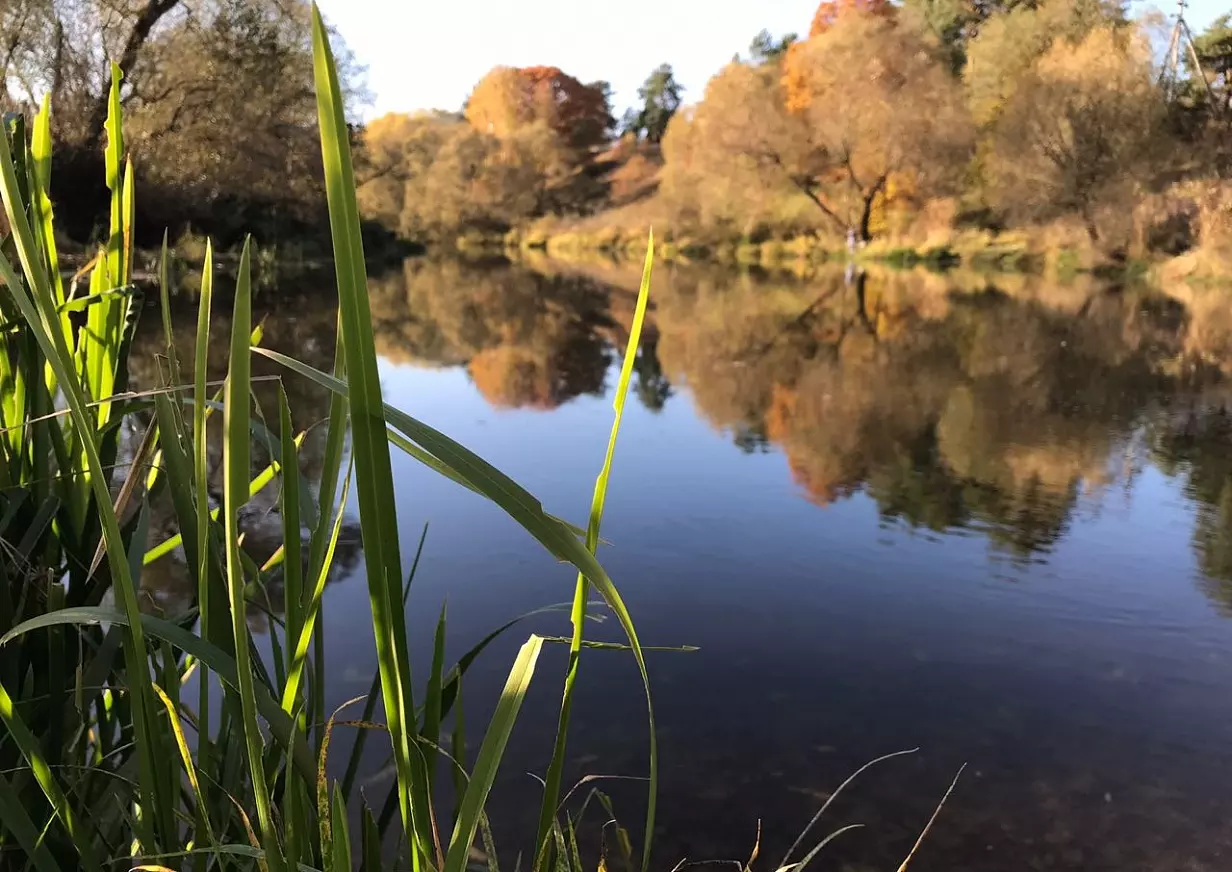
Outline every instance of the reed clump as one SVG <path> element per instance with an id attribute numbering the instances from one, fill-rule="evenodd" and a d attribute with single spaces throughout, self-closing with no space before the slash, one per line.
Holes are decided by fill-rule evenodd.
<path id="1" fill-rule="evenodd" d="M 644 679 L 651 745 L 645 843 L 624 858 L 648 864 L 657 772 L 646 665 L 636 629 L 617 588 L 595 557 L 608 476 L 646 306 L 652 262 L 648 253 L 617 395 L 616 416 L 587 523 L 578 528 L 550 514 L 525 489 L 447 435 L 383 402 L 368 303 L 364 248 L 340 89 L 325 27 L 314 11 L 315 78 L 339 307 L 339 348 L 330 373 L 261 347 L 261 328 L 252 324 L 253 275 L 261 257 L 246 243 L 235 266 L 227 376 L 221 384 L 205 380 L 212 311 L 219 290 L 210 240 L 181 240 L 181 260 L 200 261 L 194 360 L 179 360 L 171 331 L 173 257 L 164 244 L 158 282 L 165 339 L 158 388 L 137 394 L 127 391 L 128 353 L 143 294 L 133 279 L 134 182 L 120 118 L 120 73 L 113 68 L 106 168 L 111 204 L 107 237 L 85 269 L 70 279 L 59 262 L 50 187 L 50 111 L 45 103 L 29 130 L 16 118 L 0 138 L 0 189 L 8 232 L 0 251 L 0 866 L 38 870 L 127 868 L 174 869 L 412 869 L 416 872 L 463 872 L 480 839 L 495 870 L 486 800 L 547 638 L 531 634 L 519 651 L 487 727 L 467 740 L 454 716 L 467 670 L 494 638 L 517 627 L 517 619 L 496 630 L 452 665 L 445 662 L 445 613 L 436 622 L 434 656 L 411 672 L 406 596 L 419 559 L 400 550 L 390 452 L 399 450 L 505 511 L 548 551 L 578 572 L 559 729 L 542 802 L 534 868 L 576 867 L 575 814 L 563 811 L 561 779 L 571 701 L 583 651 L 598 644 L 583 635 L 595 594 L 624 631 L 619 649 L 635 659 Z M 324 710 L 321 597 L 338 552 L 349 492 L 357 494 L 378 671 L 358 713 Z M 280 364 L 283 379 L 307 379 L 331 395 L 320 484 L 310 489 L 298 471 L 303 435 L 294 433 L 287 391 L 279 386 L 276 408 L 260 408 L 253 400 L 252 355 Z M 149 608 L 138 588 L 143 565 L 173 551 L 179 554 L 195 595 L 190 613 L 172 620 Z M 274 493 L 283 534 L 279 548 L 259 563 L 243 544 L 242 510 L 260 492 Z M 383 797 L 357 791 L 360 755 L 371 742 L 386 742 L 398 778 Z M 360 731 L 340 778 L 328 754 L 338 720 L 373 724 L 382 709 L 381 729 Z M 222 505 L 211 494 L 210 418 L 222 418 Z M 151 506 L 171 503 L 178 532 L 167 542 L 152 534 Z M 257 645 L 247 616 L 264 609 L 269 638 Z M 278 585 L 286 613 L 275 614 L 260 591 Z M 445 807 L 437 784 L 452 783 L 457 804 Z M 255 445 L 269 463 L 254 469 Z"/>

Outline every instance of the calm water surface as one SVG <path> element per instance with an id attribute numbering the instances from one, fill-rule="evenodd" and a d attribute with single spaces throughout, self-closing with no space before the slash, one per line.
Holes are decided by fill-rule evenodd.
<path id="1" fill-rule="evenodd" d="M 864 761 L 894 750 L 921 749 L 870 771 L 828 812 L 828 828 L 858 822 L 819 862 L 831 870 L 896 869 L 961 764 L 968 768 L 913 865 L 914 870 L 1226 870 L 1232 862 L 1232 389 L 1232 317 L 1195 295 L 892 273 L 794 281 L 680 268 L 657 272 L 650 335 L 639 359 L 608 499 L 602 559 L 626 597 L 645 644 L 699 646 L 697 653 L 654 653 L 651 663 L 663 759 L 657 864 L 747 857 L 762 826 L 762 864 L 769 869 L 831 790 Z M 632 310 L 636 266 L 569 270 L 417 261 L 372 282 L 373 308 L 386 399 L 452 435 L 518 479 L 557 514 L 583 521 L 610 424 L 617 360 Z M 457 656 L 500 621 L 570 596 L 574 578 L 493 507 L 395 454 L 400 532 L 407 565 L 424 522 L 431 526 L 412 596 L 414 645 L 424 663 L 437 610 L 447 600 L 451 651 Z M 569 774 L 644 774 L 647 730 L 637 675 L 627 655 L 595 651 L 584 660 Z M 549 757 L 564 652 L 552 648 L 542 662 L 494 795 L 494 827 L 507 855 L 525 847 L 537 810 L 537 781 Z M 331 690 L 338 702 L 366 692 L 375 667 L 361 554 L 353 541 L 324 600 Z M 334 315 L 327 294 L 269 298 L 266 343 L 326 368 L 332 359 Z M 466 683 L 467 722 L 482 724 L 526 633 L 568 634 L 563 614 L 534 619 L 485 654 Z M 303 383 L 287 382 L 299 427 L 325 415 L 325 399 Z M 632 782 L 608 784 L 625 824 L 641 820 L 644 788 Z M 145 584 L 170 602 L 184 595 L 173 563 L 153 570 Z M 148 317 L 133 377 L 151 379 L 158 324 Z M 303 459 L 310 479 L 321 458 L 311 435 Z M 369 790 L 385 791 L 377 753 Z M 592 635 L 618 640 L 610 621 Z M 192 318 L 184 317 L 182 342 L 192 343 Z"/>

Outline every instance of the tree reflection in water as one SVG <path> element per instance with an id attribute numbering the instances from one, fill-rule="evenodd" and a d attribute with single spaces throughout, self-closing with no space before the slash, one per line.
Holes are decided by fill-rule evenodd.
<path id="1" fill-rule="evenodd" d="M 1022 276 L 835 270 L 804 280 L 705 267 L 666 265 L 657 270 L 650 323 L 635 365 L 635 395 L 653 413 L 686 395 L 698 413 L 745 452 L 782 451 L 804 496 L 821 507 L 862 492 L 874 500 L 884 521 L 932 531 L 971 528 L 1014 560 L 1043 560 L 1065 533 L 1085 500 L 1133 473 L 1143 445 L 1164 472 L 1185 477 L 1189 494 L 1200 506 L 1193 539 L 1211 596 L 1232 612 L 1232 418 L 1223 386 L 1232 318 L 1200 296 L 1104 287 L 1083 278 L 1063 287 Z M 400 269 L 370 281 L 378 350 L 388 361 L 432 367 L 465 367 L 476 389 L 495 407 L 552 410 L 580 395 L 600 396 L 611 386 L 607 375 L 623 348 L 639 272 L 637 263 L 564 266 L 540 259 L 525 267 L 502 260 L 474 262 L 411 259 Z M 327 369 L 333 357 L 334 313 L 325 305 L 279 306 L 265 322 L 265 343 Z M 249 547 L 256 553 L 274 548 L 281 530 L 273 491 L 253 501 Z M 327 398 L 300 379 L 286 380 L 297 430 L 325 417 Z M 161 337 L 148 318 L 134 354 L 134 383 L 153 385 Z M 300 458 L 309 482 L 319 468 L 322 430 L 311 430 Z M 151 566 L 146 584 L 171 595 L 183 573 Z M 193 323 L 175 322 L 181 361 L 191 361 Z M 218 341 L 210 357 L 210 377 L 222 377 L 226 342 Z M 273 382 L 256 386 L 262 409 L 276 409 Z M 220 443 L 211 432 L 211 477 L 219 475 Z M 216 338 L 228 335 L 224 316 L 213 325 Z"/>
<path id="2" fill-rule="evenodd" d="M 263 321 L 262 345 L 296 357 L 326 372 L 332 368 L 335 347 L 336 307 L 324 294 L 308 293 L 305 304 L 291 306 L 280 300 L 255 318 Z M 311 490 L 319 484 L 323 461 L 325 427 L 315 426 L 328 416 L 329 394 L 301 377 L 282 377 L 296 432 L 307 431 L 299 453 L 300 473 Z M 168 616 L 184 615 L 195 605 L 196 591 L 180 548 L 145 567 L 141 582 L 147 608 Z M 240 513 L 245 550 L 257 565 L 263 565 L 282 545 L 283 535 L 277 480 L 253 497 Z M 163 384 L 165 339 L 156 311 L 147 311 L 140 321 L 130 357 L 130 385 L 133 390 L 149 390 Z M 269 359 L 253 355 L 253 395 L 269 430 L 277 438 L 278 382 L 266 377 L 284 375 Z M 177 354 L 186 383 L 193 379 L 196 313 L 188 307 L 174 314 L 172 325 Z M 213 505 L 221 503 L 223 433 L 221 415 L 216 414 L 207 419 L 207 479 Z M 211 326 L 211 344 L 207 364 L 207 379 L 220 380 L 226 376 L 230 314 L 216 308 Z M 357 519 L 343 519 L 331 580 L 347 575 L 359 561 L 360 541 Z M 249 607 L 248 622 L 255 632 L 268 628 L 268 613 L 283 614 L 281 575 L 275 570 L 266 582 L 261 601 Z M 179 531 L 170 496 L 163 492 L 151 505 L 150 544 L 158 544 Z M 130 457 L 149 422 L 147 416 L 134 416 L 124 431 Z M 270 453 L 259 439 L 252 444 L 251 473 L 253 477 L 270 463 Z"/>

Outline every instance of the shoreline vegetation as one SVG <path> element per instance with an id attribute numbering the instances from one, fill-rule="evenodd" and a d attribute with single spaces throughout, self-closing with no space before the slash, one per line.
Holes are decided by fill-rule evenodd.
<path id="1" fill-rule="evenodd" d="M 421 872 L 461 872 L 475 865 L 497 870 L 486 806 L 508 740 L 545 645 L 564 640 L 571 655 L 532 854 L 534 867 L 582 871 L 576 834 L 590 800 L 611 807 L 597 790 L 578 806 L 562 779 L 570 705 L 584 647 L 615 649 L 634 659 L 643 682 L 649 731 L 644 840 L 636 850 L 626 833 L 608 862 L 648 870 L 658 781 L 654 721 L 643 649 L 621 595 L 595 556 L 622 405 L 615 417 L 585 530 L 555 517 L 516 483 L 443 433 L 382 402 L 343 98 L 326 27 L 312 7 L 313 80 L 333 245 L 338 309 L 332 375 L 261 345 L 262 328 L 252 326 L 253 245 L 246 240 L 236 267 L 225 380 L 207 381 L 216 275 L 211 244 L 205 246 L 192 354 L 181 359 L 171 326 L 172 273 L 165 242 L 157 273 L 164 343 L 156 388 L 129 393 L 129 362 L 141 295 L 135 284 L 136 174 L 121 122 L 122 70 L 113 64 L 105 127 L 105 177 L 110 196 L 105 241 L 80 275 L 64 277 L 50 185 L 53 168 L 50 99 L 30 121 L 10 116 L 0 137 L 0 192 L 8 231 L 0 258 L 0 791 L 0 852 L 4 862 L 45 872 L 80 868 L 323 870 L 412 868 Z M 446 665 L 446 612 L 435 619 L 434 655 L 412 687 L 406 599 L 419 562 L 400 553 L 391 452 L 396 449 L 500 508 L 553 557 L 577 570 L 570 635 L 557 640 L 532 633 L 519 650 L 485 728 L 461 720 L 462 678 L 487 645 L 524 619 L 516 618 L 480 640 L 455 665 Z M 335 564 L 354 486 L 378 666 L 369 693 L 328 713 L 321 595 Z M 356 791 L 367 730 L 334 754 L 349 757 L 344 775 L 328 751 L 343 710 L 362 702 L 361 728 L 379 721 L 397 777 L 382 798 Z M 178 554 L 194 603 L 186 614 L 165 614 L 139 585 L 145 564 Z M 271 509 L 282 543 L 270 555 L 248 541 L 254 497 L 276 482 L 278 494 Z M 289 398 L 301 380 L 330 395 L 325 425 L 296 432 Z M 651 279 L 652 247 L 646 258 L 620 380 L 626 391 L 637 350 Z M 617 642 L 582 635 L 597 607 L 615 618 Z M 150 528 L 153 506 L 171 506 L 178 531 L 164 542 Z M 317 486 L 301 481 L 301 461 L 321 451 Z M 277 366 L 275 377 L 254 377 L 254 361 Z M 254 639 L 253 614 L 267 639 Z"/>
<path id="2" fill-rule="evenodd" d="M 584 528 L 562 520 L 505 474 L 440 431 L 384 403 L 344 103 L 326 27 L 314 5 L 311 24 L 314 90 L 333 251 L 337 317 L 323 343 L 332 349 L 332 373 L 264 346 L 264 325 L 253 325 L 254 245 L 246 239 L 225 295 L 210 241 L 204 244 L 191 349 L 177 348 L 171 300 L 177 281 L 166 237 L 156 266 L 161 334 L 149 382 L 130 392 L 130 359 L 141 309 L 135 168 L 121 119 L 123 70 L 113 64 L 105 122 L 106 235 L 88 264 L 66 276 L 57 233 L 50 98 L 31 119 L 10 115 L 0 136 L 0 193 L 8 232 L 0 251 L 0 757 L 0 857 L 5 868 L 182 870 L 499 872 L 488 803 L 509 739 L 546 646 L 560 644 L 569 653 L 535 829 L 522 835 L 519 853 L 531 870 L 650 869 L 656 829 L 658 750 L 646 657 L 631 614 L 595 553 L 622 415 L 639 356 L 655 249 L 650 238 L 627 328 L 610 434 Z M 556 561 L 575 570 L 572 605 L 541 608 L 503 623 L 448 665 L 446 609 L 424 614 L 408 603 L 428 529 L 412 555 L 401 548 L 391 453 L 396 450 L 500 509 Z M 581 660 L 593 656 L 627 656 L 638 669 L 647 722 L 644 814 L 640 833 L 624 829 L 593 774 L 574 784 L 566 740 Z M 336 569 L 354 561 L 361 541 L 377 667 L 367 693 L 329 711 L 323 591 Z M 567 635 L 530 634 L 515 655 L 500 696 L 462 714 L 464 678 L 493 642 L 532 617 L 540 627 L 554 613 Z M 912 751 L 875 758 L 833 790 L 779 865 L 800 872 L 834 839 L 859 825 L 817 827 L 834 798 L 868 767 Z M 190 608 L 169 612 L 142 583 L 146 565 L 177 560 Z M 362 781 L 366 740 L 392 764 L 393 784 Z M 411 622 L 432 637 L 432 655 L 412 682 Z M 290 403 L 324 391 L 329 413 L 307 425 Z M 211 332 L 227 333 L 224 379 L 211 381 Z M 596 639 L 591 620 L 600 612 L 616 620 Z M 907 856 L 911 860 L 936 817 L 935 811 Z M 348 517 L 354 488 L 359 523 Z"/>
<path id="3" fill-rule="evenodd" d="M 383 401 L 344 103 L 324 21 L 312 7 L 313 80 L 333 249 L 337 313 L 331 373 L 262 345 L 264 327 L 253 325 L 254 245 L 246 239 L 236 265 L 231 307 L 222 323 L 215 322 L 216 271 L 212 244 L 205 242 L 191 355 L 177 350 L 171 302 L 175 281 L 166 240 L 157 264 L 161 335 L 153 387 L 129 392 L 130 360 L 139 314 L 136 173 L 121 121 L 122 69 L 113 64 L 106 119 L 107 234 L 88 266 L 66 278 L 57 235 L 50 99 L 31 120 L 11 116 L 0 138 L 0 192 L 8 231 L 0 258 L 0 728 L 0 851 L 5 861 L 43 872 L 113 867 L 202 872 L 217 869 L 456 872 L 499 869 L 486 807 L 508 742 L 546 645 L 568 649 L 559 713 L 527 866 L 534 870 L 649 869 L 656 830 L 658 755 L 648 669 L 631 614 L 595 553 L 621 418 L 639 356 L 655 247 L 650 238 L 628 326 L 610 432 L 585 528 L 557 518 L 511 479 L 451 438 Z M 539 609 L 501 625 L 447 666 L 445 609 L 424 616 L 407 604 L 428 530 L 412 556 L 401 551 L 391 454 L 395 449 L 499 508 L 552 557 L 576 571 L 572 606 Z M 586 777 L 572 787 L 565 779 L 570 712 L 582 658 L 628 656 L 638 668 L 647 719 L 644 822 L 639 835 L 616 823 L 610 799 Z M 337 565 L 355 560 L 355 538 L 362 542 L 377 667 L 367 693 L 329 712 L 322 594 Z M 462 715 L 463 678 L 488 646 L 524 619 L 569 614 L 568 636 L 531 634 L 518 651 L 485 727 Z M 814 833 L 834 798 L 869 766 L 913 752 L 903 750 L 872 760 L 834 789 L 778 867 L 802 870 L 852 824 Z M 170 614 L 140 584 L 146 566 L 164 558 L 179 560 L 191 608 Z M 358 788 L 368 734 L 386 745 L 395 780 L 370 794 Z M 289 398 L 305 396 L 304 386 L 327 394 L 328 414 L 300 430 Z M 419 630 L 434 627 L 431 661 L 411 673 L 410 616 Z M 210 381 L 211 330 L 228 325 L 225 379 Z M 590 619 L 601 609 L 615 620 L 602 639 L 592 637 Z M 938 806 L 902 865 L 911 860 L 937 817 Z M 339 741 L 337 728 L 361 728 L 352 742 Z M 358 502 L 358 525 L 348 518 L 352 487 Z M 151 520 L 170 511 L 174 534 Z"/>
<path id="4" fill-rule="evenodd" d="M 805 36 L 760 34 L 697 94 L 684 95 L 668 63 L 654 70 L 639 93 L 641 104 L 616 121 L 605 82 L 583 83 L 554 67 L 495 68 L 477 83 L 463 110 L 386 115 L 367 124 L 358 139 L 359 199 L 363 215 L 397 235 L 440 250 L 536 250 L 564 260 L 628 256 L 654 227 L 661 260 L 703 260 L 806 272 L 815 264 L 852 259 L 894 264 L 1041 272 L 1061 278 L 1085 272 L 1151 280 L 1227 284 L 1232 276 L 1232 16 L 1223 16 L 1195 38 L 1196 54 L 1174 73 L 1159 60 L 1172 23 L 1154 15 L 1133 18 L 1126 4 L 1109 0 L 971 3 L 930 0 L 824 0 Z"/>
<path id="5" fill-rule="evenodd" d="M 1208 23 L 1174 69 L 1166 62 L 1173 21 L 1118 0 L 823 0 L 798 34 L 759 33 L 697 93 L 685 91 L 667 62 L 650 71 L 632 106 L 622 113 L 607 81 L 583 82 L 556 66 L 495 67 L 477 82 L 463 106 L 356 120 L 371 100 L 361 66 L 337 33 L 339 89 L 347 117 L 365 251 L 374 270 L 423 251 L 542 250 L 560 259 L 638 257 L 650 227 L 662 260 L 705 260 L 808 274 L 816 265 L 850 258 L 891 264 L 1038 272 L 1061 279 L 1077 274 L 1226 286 L 1232 276 L 1232 14 Z M 44 94 L 53 102 L 51 198 L 61 207 L 60 249 L 88 253 L 105 236 L 104 125 L 110 81 L 98 72 L 107 56 L 118 58 L 138 189 L 133 242 L 141 252 L 157 252 L 165 228 L 179 261 L 200 269 L 206 237 L 214 242 L 216 261 L 235 263 L 249 233 L 257 246 L 257 275 L 309 270 L 329 263 L 329 230 L 312 98 L 310 20 L 305 3 L 268 0 L 136 0 L 103 20 L 86 6 L 17 0 L 0 13 L 0 43 L 15 48 L 0 57 L 0 109 L 32 116 Z M 242 151 L 218 138 L 228 128 L 246 131 Z"/>

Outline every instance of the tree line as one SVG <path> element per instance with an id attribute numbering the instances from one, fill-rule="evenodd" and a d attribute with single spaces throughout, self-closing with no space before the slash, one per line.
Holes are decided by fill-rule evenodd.
<path id="1" fill-rule="evenodd" d="M 939 202 L 947 203 L 946 221 L 990 228 L 1068 220 L 1097 243 L 1112 244 L 1127 237 L 1127 217 L 1144 197 L 1186 179 L 1224 179 L 1232 157 L 1232 16 L 1224 15 L 1195 39 L 1200 70 L 1188 56 L 1175 84 L 1158 62 L 1170 22 L 1153 17 L 1132 18 L 1126 3 L 1113 0 L 824 0 L 804 37 L 763 33 L 711 79 L 697 101 L 687 107 L 668 63 L 654 70 L 639 93 L 640 104 L 615 123 L 606 82 L 584 84 L 554 67 L 496 68 L 479 81 L 462 111 L 385 116 L 369 125 L 362 139 L 369 174 L 359 190 L 367 213 L 404 235 L 423 238 L 505 230 L 546 217 L 595 215 L 618 205 L 612 193 L 622 167 L 634 156 L 653 167 L 653 197 L 639 212 L 681 233 L 755 239 L 817 232 L 866 240 L 917 221 Z"/>
<path id="2" fill-rule="evenodd" d="M 309 6 L 305 0 L 6 0 L 0 4 L 0 110 L 30 115 L 45 98 L 51 102 L 55 145 L 53 191 L 63 229 L 81 240 L 90 239 L 106 198 L 101 167 L 111 61 L 123 74 L 122 98 L 127 140 L 142 186 L 137 227 L 147 242 L 167 226 L 174 234 L 188 229 L 211 234 L 224 244 L 251 230 L 260 235 L 288 237 L 322 228 L 324 205 L 312 83 Z M 341 78 L 353 102 L 363 99 L 363 73 L 334 34 L 334 45 L 340 47 Z"/>
<path id="3" fill-rule="evenodd" d="M 356 129 L 361 204 L 367 218 L 408 239 L 434 240 L 472 233 L 496 235 L 546 219 L 655 223 L 681 235 L 754 240 L 804 234 L 871 237 L 933 218 L 987 228 L 1066 220 L 1107 246 L 1118 244 L 1135 203 L 1187 180 L 1223 180 L 1232 161 L 1232 16 L 1225 15 L 1195 38 L 1200 71 L 1188 57 L 1177 84 L 1158 65 L 1169 23 L 1134 17 L 1115 0 L 824 0 L 804 37 L 761 33 L 696 95 L 685 93 L 667 62 L 650 71 L 633 107 L 618 118 L 608 82 L 584 82 L 553 66 L 492 69 L 457 110 L 386 115 Z M 99 182 L 110 59 L 121 68 L 128 142 L 144 189 L 138 228 L 148 243 L 164 228 L 210 234 L 224 244 L 251 229 L 261 238 L 309 236 L 324 227 L 305 0 L 8 0 L 0 6 L 0 110 L 30 113 L 46 98 L 52 105 L 56 147 L 53 190 L 67 233 L 89 240 L 106 195 Z M 343 85 L 356 109 L 366 100 L 362 67 L 342 48 Z"/>

